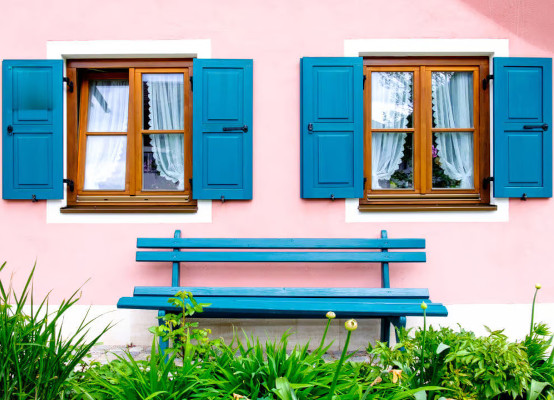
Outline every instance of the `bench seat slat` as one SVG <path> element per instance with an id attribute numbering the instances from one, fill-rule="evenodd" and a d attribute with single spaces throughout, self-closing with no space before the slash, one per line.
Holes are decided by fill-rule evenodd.
<path id="1" fill-rule="evenodd" d="M 194 251 L 190 252 L 152 251 L 137 251 L 136 256 L 136 261 L 166 262 L 426 262 L 426 254 L 423 252 L 270 252 L 228 252 L 212 251 L 204 252 Z"/>
<path id="2" fill-rule="evenodd" d="M 290 318 L 323 318 L 327 311 L 331 310 L 335 312 L 339 318 L 367 318 L 383 316 L 421 316 L 423 312 L 418 301 L 391 302 L 385 299 L 379 301 L 375 299 L 370 300 L 364 299 L 330 299 L 326 301 L 322 299 L 258 298 L 198 297 L 197 302 L 208 302 L 212 305 L 205 308 L 203 313 L 196 315 L 198 317 L 216 317 L 231 318 L 235 317 Z M 142 296 L 140 297 L 122 297 L 118 303 L 117 308 L 143 309 L 179 311 L 167 302 L 167 298 L 162 297 Z M 447 316 L 448 312 L 442 304 L 428 302 L 427 316 Z"/>
<path id="3" fill-rule="evenodd" d="M 178 287 L 166 286 L 162 287 L 142 286 L 137 286 L 134 291 L 134 296 L 160 296 L 171 297 L 180 291 L 185 291 L 192 292 L 195 297 L 199 296 L 216 297 L 266 297 L 331 298 L 335 297 L 344 298 L 376 298 L 429 299 L 429 289 L 395 288 L 331 288 L 267 287 Z"/>
<path id="4" fill-rule="evenodd" d="M 364 238 L 343 239 L 282 238 L 269 239 L 253 238 L 181 238 L 137 238 L 137 248 L 191 248 L 189 249 L 214 248 L 259 249 L 315 249 L 425 249 L 425 239 L 362 239 Z"/>

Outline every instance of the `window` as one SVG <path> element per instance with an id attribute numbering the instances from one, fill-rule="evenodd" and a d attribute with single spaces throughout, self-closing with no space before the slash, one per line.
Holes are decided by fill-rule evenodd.
<path id="1" fill-rule="evenodd" d="M 473 58 L 364 58 L 364 173 L 365 179 L 364 196 L 360 201 L 360 210 L 368 211 L 391 210 L 439 210 L 490 209 L 490 185 L 483 184 L 485 178 L 491 176 L 489 164 L 489 99 L 488 90 L 483 90 L 481 83 L 489 71 L 488 57 Z"/>
<path id="2" fill-rule="evenodd" d="M 68 96 L 68 117 L 77 109 L 78 120 L 68 127 L 68 172 L 75 177 L 75 188 L 68 199 L 68 210 L 89 211 L 155 211 L 169 208 L 173 211 L 196 211 L 196 204 L 191 195 L 192 161 L 192 96 L 190 79 L 192 67 L 192 60 L 90 60 L 68 61 L 68 74 L 76 77 L 78 91 Z"/>

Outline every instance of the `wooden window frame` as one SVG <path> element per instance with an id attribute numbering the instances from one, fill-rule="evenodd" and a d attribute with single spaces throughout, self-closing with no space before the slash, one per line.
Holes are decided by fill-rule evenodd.
<path id="1" fill-rule="evenodd" d="M 190 181 L 192 177 L 192 89 L 188 79 L 192 76 L 192 59 L 123 59 L 91 60 L 81 59 L 67 61 L 66 74 L 74 84 L 75 90 L 67 93 L 67 178 L 75 183 L 74 192 L 67 188 L 67 206 L 60 210 L 65 213 L 102 212 L 114 213 L 140 212 L 197 212 L 197 201 L 192 199 L 192 190 Z M 183 130 L 178 132 L 184 134 L 185 179 L 184 184 L 184 191 L 142 191 L 142 184 L 142 142 L 143 134 L 177 133 L 172 131 L 154 131 L 142 129 L 142 86 L 141 73 L 184 73 L 184 108 L 185 125 Z M 127 135 L 126 183 L 124 191 L 83 191 L 84 179 L 84 160 L 86 135 Z M 86 133 L 86 117 L 88 105 L 88 80 L 93 79 L 129 79 L 129 111 L 127 132 Z"/>
<path id="2" fill-rule="evenodd" d="M 437 211 L 493 210 L 497 207 L 490 204 L 490 185 L 483 184 L 485 178 L 490 177 L 490 135 L 489 90 L 483 90 L 481 83 L 489 73 L 489 57 L 381 57 L 364 59 L 364 74 L 366 78 L 364 89 L 364 174 L 366 178 L 363 198 L 359 202 L 359 211 Z M 474 71 L 474 127 L 470 129 L 460 129 L 432 128 L 432 109 L 425 104 L 431 105 L 431 75 L 432 71 Z M 413 189 L 371 190 L 371 135 L 372 131 L 392 132 L 396 131 L 413 132 L 413 170 L 414 182 Z M 371 125 L 371 71 L 408 71 L 414 73 L 413 104 L 414 108 L 412 128 L 402 129 L 373 129 Z M 432 152 L 430 144 L 434 132 L 449 131 L 474 131 L 474 189 L 432 189 Z"/>

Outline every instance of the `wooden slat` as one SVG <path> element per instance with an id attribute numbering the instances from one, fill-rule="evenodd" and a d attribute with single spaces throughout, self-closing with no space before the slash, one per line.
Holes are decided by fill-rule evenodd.
<path id="1" fill-rule="evenodd" d="M 339 318 L 366 318 L 386 316 L 422 316 L 423 312 L 419 299 L 399 301 L 395 302 L 387 299 L 325 299 L 255 298 L 223 297 L 197 297 L 197 302 L 212 304 L 205 308 L 203 313 L 195 314 L 195 317 L 216 317 L 281 318 L 324 318 L 326 312 L 331 310 L 335 312 Z M 163 310 L 177 311 L 177 309 L 171 306 L 165 297 L 154 297 L 143 296 L 139 297 L 122 297 L 117 304 L 118 308 Z M 448 312 L 442 304 L 428 302 L 427 316 L 447 316 Z"/>
<path id="2" fill-rule="evenodd" d="M 217 251 L 201 252 L 196 251 L 192 252 L 137 251 L 136 256 L 136 261 L 168 262 L 279 262 L 426 262 L 426 256 L 424 252 L 389 252 L 385 253 L 379 252 L 269 252 L 221 252 Z"/>
<path id="3" fill-rule="evenodd" d="M 430 298 L 428 289 L 410 288 L 318 288 L 295 287 L 293 288 L 277 287 L 173 287 L 169 286 L 161 287 L 139 287 L 134 288 L 134 296 L 151 296 L 174 297 L 178 291 L 187 291 L 192 293 L 195 297 L 199 296 L 212 297 L 273 297 L 304 298 L 388 298 L 417 299 L 421 300 Z"/>
<path id="4" fill-rule="evenodd" d="M 421 249 L 425 248 L 425 239 L 340 239 L 282 238 L 271 239 L 249 238 L 209 238 L 205 239 L 199 238 L 137 238 L 137 248 L 213 248 L 262 249 L 376 249 Z"/>

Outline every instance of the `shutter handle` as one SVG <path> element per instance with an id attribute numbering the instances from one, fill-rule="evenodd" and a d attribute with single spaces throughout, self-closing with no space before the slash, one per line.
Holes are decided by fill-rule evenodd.
<path id="1" fill-rule="evenodd" d="M 313 123 L 309 123 L 307 128 L 310 133 L 313 132 Z"/>
<path id="2" fill-rule="evenodd" d="M 542 129 L 543 131 L 547 131 L 549 127 L 550 126 L 546 123 L 545 123 L 541 125 L 524 125 L 523 128 L 526 129 Z"/>
<path id="3" fill-rule="evenodd" d="M 241 130 L 245 133 L 248 132 L 248 126 L 246 125 L 241 126 L 243 127 L 223 127 L 223 131 L 236 131 Z"/>
<path id="4" fill-rule="evenodd" d="M 7 128 L 7 133 L 10 137 L 12 135 L 13 131 L 13 127 L 12 125 L 8 125 Z"/>

